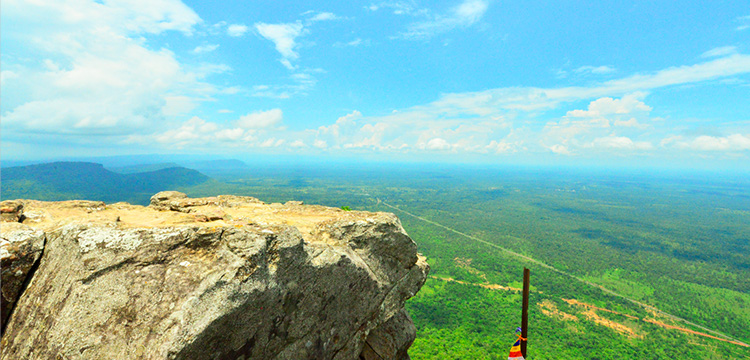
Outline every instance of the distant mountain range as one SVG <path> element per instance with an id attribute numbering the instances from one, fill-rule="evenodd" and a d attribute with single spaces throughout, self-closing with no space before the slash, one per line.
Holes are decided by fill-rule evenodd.
<path id="1" fill-rule="evenodd" d="M 144 204 L 148 203 L 150 196 L 157 192 L 196 185 L 207 182 L 210 178 L 199 171 L 171 164 L 172 166 L 140 167 L 148 171 L 133 171 L 135 167 L 130 168 L 131 171 L 116 172 L 105 169 L 102 164 L 86 162 L 55 162 L 50 163 L 4 168 L 0 176 L 2 183 L 2 191 L 0 196 L 3 200 L 23 198 L 41 200 L 64 200 L 68 199 L 101 200 L 107 202 L 127 201 L 133 203 Z"/>

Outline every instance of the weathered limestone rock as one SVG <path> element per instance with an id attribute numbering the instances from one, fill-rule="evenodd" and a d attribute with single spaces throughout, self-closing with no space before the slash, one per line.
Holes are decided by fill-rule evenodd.
<path id="1" fill-rule="evenodd" d="M 2 264 L 1 287 L 1 313 L 2 329 L 4 329 L 10 314 L 18 299 L 31 271 L 41 255 L 44 248 L 44 232 L 36 230 L 19 223 L 4 223 L 0 224 L 0 260 Z"/>
<path id="2" fill-rule="evenodd" d="M 404 301 L 415 294 L 424 283 L 428 266 L 393 214 L 352 211 L 296 203 L 266 204 L 254 198 L 232 196 L 192 199 L 174 191 L 155 194 L 148 208 L 121 203 L 98 208 L 74 206 L 75 202 L 50 202 L 25 201 L 26 210 L 41 214 L 32 225 L 47 241 L 36 271 L 17 302 L 2 338 L 2 359 L 354 359 L 407 359 L 406 350 L 415 337 L 414 327 L 403 308 Z"/>

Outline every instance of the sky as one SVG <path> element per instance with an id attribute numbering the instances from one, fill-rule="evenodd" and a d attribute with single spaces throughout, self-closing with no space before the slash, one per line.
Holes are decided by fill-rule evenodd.
<path id="1" fill-rule="evenodd" d="M 688 167 L 750 168 L 750 3 L 743 1 L 715 2 L 695 1 L 495 1 L 489 0 L 320 2 L 316 1 L 42 0 L 4 0 L 0 5 L 0 72 L 1 155 L 4 160 L 140 154 L 212 154 L 226 157 L 251 158 L 298 155 L 318 158 L 486 163 L 573 164 Z"/>

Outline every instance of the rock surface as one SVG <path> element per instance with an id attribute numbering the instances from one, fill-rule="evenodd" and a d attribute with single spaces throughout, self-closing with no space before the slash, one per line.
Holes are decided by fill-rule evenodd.
<path id="1" fill-rule="evenodd" d="M 400 312 L 393 316 L 385 323 L 379 326 L 369 334 L 362 352 L 359 359 L 366 360 L 403 359 L 409 359 L 407 350 L 413 342 L 416 336 L 416 329 L 411 319 L 406 311 L 402 309 Z"/>
<path id="2" fill-rule="evenodd" d="M 15 305 L 29 276 L 40 257 L 44 248 L 44 232 L 33 229 L 20 223 L 4 222 L 0 224 L 0 261 L 2 265 L 0 284 L 2 298 L 0 300 L 2 329 L 4 330 L 7 320 Z"/>
<path id="3" fill-rule="evenodd" d="M 265 204 L 254 198 L 231 196 L 191 199 L 177 192 L 163 192 L 153 196 L 150 207 L 77 201 L 59 202 L 22 201 L 26 214 L 34 214 L 11 229 L 3 225 L 3 237 L 35 239 L 42 235 L 43 255 L 15 306 L 2 338 L 2 359 L 390 359 L 409 359 L 406 350 L 414 340 L 415 329 L 403 307 L 404 301 L 415 294 L 424 283 L 428 266 L 393 214 L 350 211 L 291 202 L 284 204 Z"/>
<path id="4" fill-rule="evenodd" d="M 0 202 L 0 222 L 20 222 L 23 218 L 23 203 L 17 200 L 8 200 Z"/>

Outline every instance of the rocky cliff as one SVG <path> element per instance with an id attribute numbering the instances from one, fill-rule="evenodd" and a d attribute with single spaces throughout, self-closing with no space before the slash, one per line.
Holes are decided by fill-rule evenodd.
<path id="1" fill-rule="evenodd" d="M 178 192 L 156 193 L 148 207 L 87 201 L 46 202 L 34 201 L 5 201 L 0 208 L 2 219 L 2 359 L 408 359 L 406 351 L 415 337 L 415 329 L 403 305 L 424 283 L 428 267 L 394 214 L 350 211 L 293 202 L 269 205 L 251 197 L 225 196 L 192 199 Z"/>

